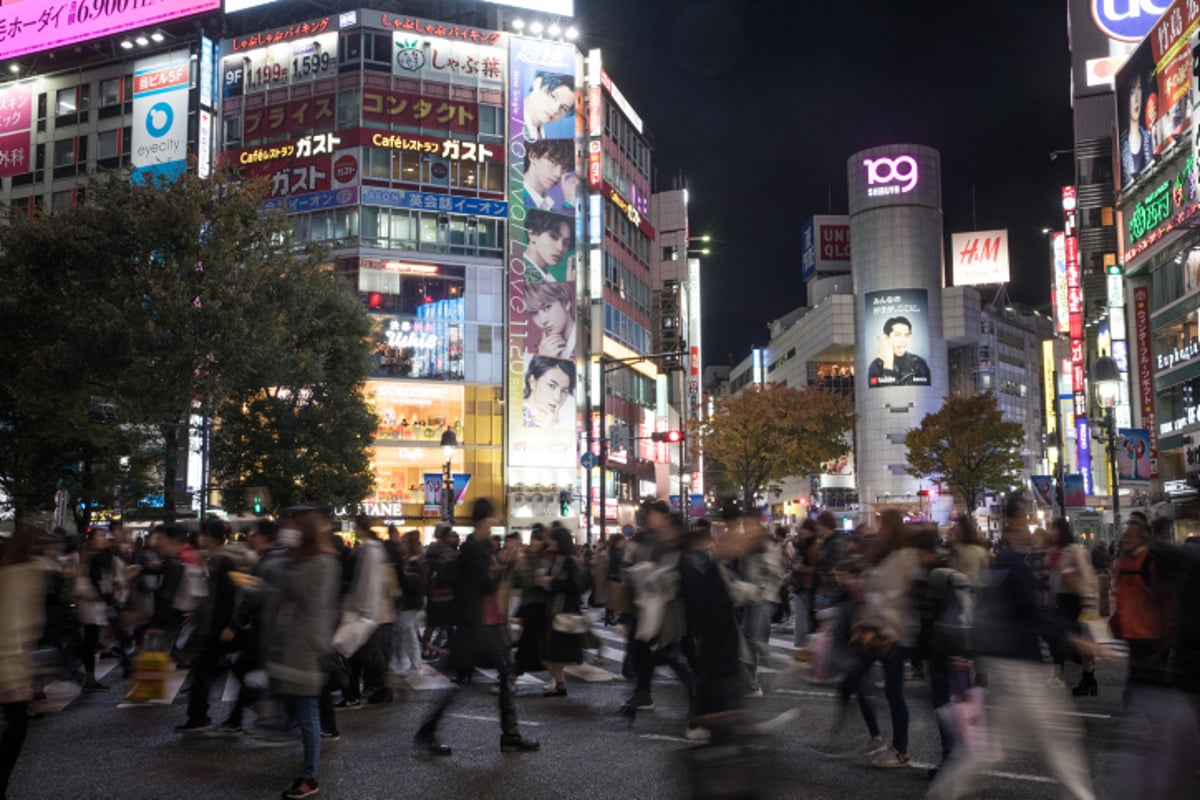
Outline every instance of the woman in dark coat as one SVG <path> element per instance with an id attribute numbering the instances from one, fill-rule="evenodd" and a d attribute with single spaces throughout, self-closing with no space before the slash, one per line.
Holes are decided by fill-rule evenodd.
<path id="1" fill-rule="evenodd" d="M 586 590 L 584 568 L 570 532 L 558 523 L 550 528 L 547 544 L 547 554 L 550 560 L 550 572 L 540 580 L 546 591 L 547 634 L 543 661 L 551 677 L 551 683 L 543 695 L 549 697 L 566 697 L 564 669 L 567 664 L 578 664 L 583 662 L 583 634 L 554 630 L 554 619 L 558 614 L 579 615 L 582 607 L 582 594 Z"/>

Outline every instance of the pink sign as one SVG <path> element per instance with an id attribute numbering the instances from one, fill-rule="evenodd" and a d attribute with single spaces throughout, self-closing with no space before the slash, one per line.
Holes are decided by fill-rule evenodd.
<path id="1" fill-rule="evenodd" d="M 16 131 L 28 131 L 30 127 L 32 91 L 30 85 L 26 85 L 0 90 L 0 134 Z"/>
<path id="2" fill-rule="evenodd" d="M 31 135 L 29 130 L 14 134 L 0 135 L 0 176 L 10 176 L 24 174 L 30 171 L 30 165 Z"/>
<path id="3" fill-rule="evenodd" d="M 0 60 L 68 45 L 192 15 L 220 9 L 222 0 L 24 0 L 0 8 Z"/>

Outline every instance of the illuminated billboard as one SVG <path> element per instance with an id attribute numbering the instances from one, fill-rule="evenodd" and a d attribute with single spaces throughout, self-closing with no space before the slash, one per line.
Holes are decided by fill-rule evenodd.
<path id="1" fill-rule="evenodd" d="M 928 294 L 926 289 L 898 289 L 865 293 L 863 313 L 860 318 L 859 339 L 876 344 L 867 351 L 876 355 L 866 367 L 868 387 L 872 389 L 896 386 L 928 386 L 932 378 L 926 357 L 930 352 Z"/>
<path id="2" fill-rule="evenodd" d="M 1069 306 L 1067 279 L 1067 264 L 1065 244 L 1065 233 L 1055 231 L 1052 235 L 1053 280 L 1053 290 L 1052 298 L 1053 304 L 1055 329 L 1057 333 L 1064 334 L 1069 333 L 1070 323 L 1068 310 Z"/>
<path id="3" fill-rule="evenodd" d="M 26 173 L 31 170 L 30 160 L 32 140 L 31 114 L 33 98 L 32 86 L 28 84 L 5 87 L 0 90 L 0 176 L 9 176 Z"/>
<path id="4" fill-rule="evenodd" d="M 1193 61 L 1188 43 L 1200 24 L 1200 5 L 1192 0 L 1177 0 L 1154 26 L 1149 35 L 1128 58 L 1116 76 L 1118 147 L 1121 191 L 1128 191 L 1154 165 L 1171 156 L 1179 145 L 1187 143 L 1187 135 L 1192 126 Z"/>
<path id="5" fill-rule="evenodd" d="M 951 246 L 952 266 L 952 281 L 955 286 L 999 284 L 1008 283 L 1010 276 L 1010 268 L 1008 246 L 1008 233 L 1006 229 L 952 234 Z"/>
<path id="6" fill-rule="evenodd" d="M 517 38 L 511 39 L 507 105 L 509 117 L 509 241 L 507 293 L 507 429 L 509 484 L 552 484 L 561 490 L 573 487 L 576 474 L 577 447 L 575 398 L 578 375 L 576 359 L 576 219 L 574 158 L 576 130 L 576 55 L 573 45 Z"/>
<path id="7" fill-rule="evenodd" d="M 62 47 L 138 28 L 148 27 L 171 20 L 220 9 L 222 0 L 136 0 L 128 2 L 65 2 L 61 0 L 23 0 L 11 5 L 5 4 L 0 11 L 0 28 L 5 34 L 0 40 L 0 60 Z"/>
<path id="8" fill-rule="evenodd" d="M 131 162 L 134 180 L 142 181 L 152 177 L 171 179 L 183 173 L 186 165 L 187 151 L 190 69 L 189 52 L 177 51 L 170 54 L 139 60 L 134 64 L 132 103 Z"/>

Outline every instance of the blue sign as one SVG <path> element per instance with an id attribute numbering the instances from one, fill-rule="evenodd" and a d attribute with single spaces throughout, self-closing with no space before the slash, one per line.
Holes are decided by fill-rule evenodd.
<path id="1" fill-rule="evenodd" d="M 1171 6 L 1171 0 L 1091 0 L 1091 8 L 1092 16 L 1098 28 L 1111 38 L 1128 42 L 1139 42 L 1149 34 L 1155 22 Z"/>
<path id="2" fill-rule="evenodd" d="M 816 262 L 815 221 L 812 217 L 803 224 L 801 231 L 801 242 L 802 279 L 807 280 L 816 272 Z"/>
<path id="3" fill-rule="evenodd" d="M 168 102 L 159 102 L 151 107 L 146 117 L 145 128 L 150 135 L 155 138 L 162 138 L 170 129 L 174 120 L 174 110 Z"/>
<path id="4" fill-rule="evenodd" d="M 273 209 L 284 205 L 288 214 L 357 204 L 358 200 L 358 187 L 352 187 L 329 190 L 264 201 L 264 209 Z"/>
<path id="5" fill-rule="evenodd" d="M 465 214 L 497 218 L 507 218 L 508 204 L 504 201 L 452 196 L 406 190 L 375 187 L 362 187 L 362 204 L 370 205 Z"/>
<path id="6" fill-rule="evenodd" d="M 589 451 L 583 453 L 580 459 L 581 468 L 589 470 L 596 466 L 598 461 L 597 456 L 593 453 Z"/>

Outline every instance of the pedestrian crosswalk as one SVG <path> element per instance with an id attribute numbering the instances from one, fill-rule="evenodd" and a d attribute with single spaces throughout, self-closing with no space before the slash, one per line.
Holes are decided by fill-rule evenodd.
<path id="1" fill-rule="evenodd" d="M 567 666 L 564 671 L 570 680 L 591 684 L 623 682 L 622 669 L 626 648 L 626 638 L 622 629 L 603 625 L 601 612 L 592 611 L 589 617 L 599 648 L 586 651 L 584 663 Z M 184 689 L 188 670 L 172 666 L 166 676 L 163 698 L 138 702 L 127 698 L 130 682 L 121 680 L 118 659 L 101 657 L 97 659 L 95 675 L 97 680 L 108 685 L 109 690 L 88 695 L 93 703 L 110 703 L 121 710 L 172 705 L 187 697 Z M 417 692 L 433 692 L 448 689 L 453 685 L 448 674 L 427 661 L 418 671 L 393 673 L 389 682 L 392 688 Z M 77 683 L 66 681 L 53 681 L 44 688 L 45 698 L 34 702 L 30 709 L 37 714 L 61 713 L 84 696 Z M 777 668 L 761 667 L 760 673 L 776 673 L 783 662 L 791 663 L 792 646 L 789 639 L 773 636 L 769 643 Z M 230 673 L 218 678 L 213 688 L 215 700 L 218 689 L 223 702 L 235 702 L 240 688 L 238 680 Z M 517 677 L 517 689 L 541 689 L 545 683 L 536 675 L 525 674 Z M 495 683 L 499 678 L 495 670 L 477 669 L 473 677 L 473 683 Z M 679 680 L 668 668 L 661 667 L 656 671 L 655 680 L 673 682 Z"/>

